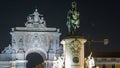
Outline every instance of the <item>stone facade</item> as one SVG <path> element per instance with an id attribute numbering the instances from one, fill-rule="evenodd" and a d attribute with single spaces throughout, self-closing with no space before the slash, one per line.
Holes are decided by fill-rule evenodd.
<path id="1" fill-rule="evenodd" d="M 59 56 L 63 53 L 59 53 L 60 49 L 61 51 L 59 43 L 59 38 L 61 34 L 59 31 L 59 29 L 55 28 L 50 28 L 46 27 L 46 23 L 44 19 L 43 15 L 39 14 L 36 9 L 34 13 L 29 15 L 27 18 L 27 22 L 25 24 L 26 27 L 20 27 L 12 28 L 12 31 L 10 33 L 12 37 L 12 39 L 11 44 L 2 51 L 2 54 L 0 54 L 0 61 L 1 59 L 0 63 L 2 64 L 0 67 L 7 68 L 26 68 L 26 63 L 30 61 L 28 61 L 26 60 L 26 56 L 31 53 L 35 53 L 33 52 L 40 54 L 44 60 L 44 62 L 43 62 L 45 66 L 43 67 L 48 68 L 53 68 L 52 65 L 53 65 L 54 57 L 55 56 Z"/>

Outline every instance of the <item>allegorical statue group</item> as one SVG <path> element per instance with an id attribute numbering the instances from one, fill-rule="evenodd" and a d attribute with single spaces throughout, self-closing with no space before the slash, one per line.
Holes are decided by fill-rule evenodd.
<path id="1" fill-rule="evenodd" d="M 92 51 L 91 53 L 88 57 L 84 59 L 84 68 L 100 68 L 97 66 L 95 66 L 95 61 L 93 57 L 92 56 Z M 54 62 L 53 68 L 65 68 L 65 60 L 64 56 L 62 56 L 57 58 L 55 57 L 54 56 L 55 61 Z"/>
<path id="2" fill-rule="evenodd" d="M 34 22 L 34 24 L 37 23 L 41 25 L 41 27 L 45 27 L 46 25 L 46 21 L 44 19 L 43 15 L 38 13 L 37 10 L 36 8 L 34 13 L 29 15 L 27 18 L 27 22 L 25 24 L 26 26 L 31 27 Z"/>
<path id="3" fill-rule="evenodd" d="M 93 57 L 92 56 L 92 51 L 91 53 L 88 57 L 84 59 L 84 68 L 99 68 L 99 67 L 95 65 L 95 61 Z"/>
<path id="4" fill-rule="evenodd" d="M 95 66 L 95 62 L 93 57 L 91 57 L 92 53 L 91 51 L 91 53 L 88 57 L 83 60 L 85 60 L 84 63 L 85 68 L 93 68 Z"/>
<path id="5" fill-rule="evenodd" d="M 57 58 L 55 56 L 54 58 L 55 62 L 54 60 L 53 68 L 65 68 L 65 64 L 64 66 L 65 61 L 64 56 L 61 56 Z"/>

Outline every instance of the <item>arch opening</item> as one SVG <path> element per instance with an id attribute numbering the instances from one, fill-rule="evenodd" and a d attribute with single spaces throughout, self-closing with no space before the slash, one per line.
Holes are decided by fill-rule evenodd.
<path id="1" fill-rule="evenodd" d="M 31 53 L 26 56 L 26 60 L 28 60 L 28 63 L 26 65 L 27 68 L 44 68 L 43 65 L 44 60 L 42 56 L 39 54 L 35 52 L 33 53 Z"/>

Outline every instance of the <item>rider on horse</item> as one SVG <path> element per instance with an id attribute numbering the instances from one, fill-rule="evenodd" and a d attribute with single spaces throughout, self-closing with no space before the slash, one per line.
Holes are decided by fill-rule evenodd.
<path id="1" fill-rule="evenodd" d="M 77 10 L 77 6 L 76 8 L 77 5 L 75 1 L 73 2 L 72 3 L 72 8 L 68 11 L 67 18 L 67 23 L 66 24 L 68 28 L 68 30 L 70 34 L 74 34 L 75 33 L 77 28 L 79 28 L 79 12 Z"/>

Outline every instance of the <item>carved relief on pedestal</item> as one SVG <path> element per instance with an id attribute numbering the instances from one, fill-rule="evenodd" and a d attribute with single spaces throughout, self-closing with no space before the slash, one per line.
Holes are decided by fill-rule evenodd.
<path id="1" fill-rule="evenodd" d="M 71 52 L 72 58 L 73 56 L 72 61 L 75 63 L 79 63 L 79 58 L 80 60 L 79 56 L 80 58 L 80 51 L 82 47 L 81 43 L 78 39 L 74 39 L 74 40 L 70 42 L 68 46 Z"/>
<path id="2" fill-rule="evenodd" d="M 64 50 L 63 48 L 65 59 L 65 68 L 84 68 L 84 64 L 83 66 L 84 62 L 84 44 L 86 41 L 86 39 L 79 37 L 76 36 L 72 37 L 68 37 L 61 41 L 61 45 L 62 43 L 63 45 Z"/>
<path id="3" fill-rule="evenodd" d="M 79 53 L 82 46 L 81 45 L 80 41 L 76 39 L 71 42 L 70 43 L 68 46 L 69 47 L 71 51 L 73 56 L 79 56 Z"/>

